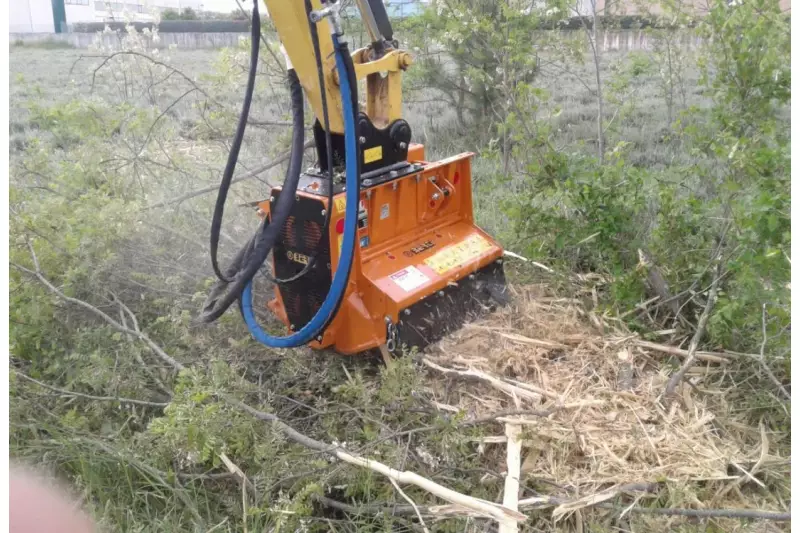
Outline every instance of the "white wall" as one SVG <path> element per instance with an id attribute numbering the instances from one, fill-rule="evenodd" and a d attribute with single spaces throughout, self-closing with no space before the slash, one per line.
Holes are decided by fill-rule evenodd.
<path id="1" fill-rule="evenodd" d="M 55 31 L 51 0 L 11 0 L 9 3 L 9 32 L 18 33 L 54 33 Z"/>
<path id="2" fill-rule="evenodd" d="M 177 10 L 187 8 L 191 8 L 196 11 L 199 9 L 202 0 L 150 0 L 148 5 L 156 6 L 163 8 L 169 8 Z M 231 4 L 235 10 L 236 5 L 235 2 L 231 1 Z"/>
<path id="3" fill-rule="evenodd" d="M 93 0 L 90 0 L 89 5 L 79 5 L 65 4 L 66 20 L 68 24 L 78 22 L 95 22 L 95 12 L 93 4 L 94 4 Z"/>

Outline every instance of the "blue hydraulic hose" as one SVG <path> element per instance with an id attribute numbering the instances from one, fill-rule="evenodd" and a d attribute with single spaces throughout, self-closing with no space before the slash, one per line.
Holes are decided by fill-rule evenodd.
<path id="1" fill-rule="evenodd" d="M 329 321 L 347 287 L 350 268 L 355 252 L 359 195 L 358 158 L 354 117 L 351 94 L 350 79 L 342 54 L 338 37 L 334 34 L 332 35 L 342 101 L 344 125 L 346 172 L 346 203 L 344 237 L 338 266 L 334 275 L 330 289 L 323 303 L 312 319 L 298 331 L 286 337 L 275 337 L 268 334 L 260 327 L 254 314 L 252 304 L 252 281 L 248 282 L 242 294 L 242 313 L 251 335 L 258 341 L 267 346 L 277 348 L 289 348 L 304 345 L 316 338 Z"/>

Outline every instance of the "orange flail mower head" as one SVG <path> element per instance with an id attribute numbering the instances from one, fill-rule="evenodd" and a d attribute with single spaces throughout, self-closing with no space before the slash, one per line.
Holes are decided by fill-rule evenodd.
<path id="1" fill-rule="evenodd" d="M 363 177 L 359 212 L 356 255 L 351 268 L 347 290 L 336 315 L 321 335 L 310 345 L 314 348 L 331 348 L 342 354 L 357 354 L 386 344 L 390 351 L 426 346 L 459 327 L 474 314 L 504 301 L 505 283 L 502 261 L 503 250 L 497 242 L 474 224 L 472 198 L 471 153 L 464 153 L 436 162 L 425 161 L 423 145 L 411 144 L 408 148 L 408 163 L 398 171 L 380 172 L 376 177 Z M 327 293 L 333 274 L 338 268 L 346 208 L 345 194 L 336 190 L 332 206 L 328 205 L 329 178 L 305 173 L 298 187 L 293 210 L 273 250 L 272 267 L 277 279 L 288 279 L 303 270 L 314 255 L 314 267 L 305 275 L 295 281 L 277 284 L 269 308 L 291 331 L 300 328 L 314 315 Z M 265 216 L 269 216 L 271 203 L 281 194 L 281 187 L 272 189 L 271 199 L 258 204 Z M 324 219 L 327 209 L 332 209 L 328 233 L 324 233 Z"/>

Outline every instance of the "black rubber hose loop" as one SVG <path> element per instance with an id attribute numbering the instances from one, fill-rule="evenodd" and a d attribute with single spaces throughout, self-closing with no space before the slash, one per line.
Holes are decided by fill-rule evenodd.
<path id="1" fill-rule="evenodd" d="M 253 96 L 256 76 L 258 68 L 258 60 L 260 44 L 260 17 L 258 13 L 258 0 L 254 0 L 251 28 L 251 51 L 250 66 L 244 100 L 231 147 L 223 174 L 212 219 L 210 243 L 210 254 L 212 267 L 216 275 L 220 280 L 228 282 L 232 281 L 222 273 L 218 263 L 217 253 L 225 205 L 238 159 L 245 131 Z"/>

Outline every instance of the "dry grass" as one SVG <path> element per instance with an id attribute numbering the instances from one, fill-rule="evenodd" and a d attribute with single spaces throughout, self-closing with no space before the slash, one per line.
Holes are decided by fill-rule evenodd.
<path id="1" fill-rule="evenodd" d="M 564 488 L 572 497 L 573 505 L 560 508 L 563 513 L 591 504 L 596 493 L 615 495 L 614 488 L 655 484 L 667 488 L 670 505 L 694 508 L 743 508 L 784 511 L 778 500 L 767 495 L 770 481 L 788 477 L 789 457 L 781 454 L 764 425 L 754 427 L 742 416 L 734 415 L 720 380 L 732 363 L 721 354 L 708 354 L 725 362 L 707 362 L 692 369 L 681 393 L 681 400 L 667 410 L 660 400 L 671 371 L 662 349 L 653 349 L 615 322 L 585 311 L 579 300 L 553 297 L 541 285 L 515 288 L 515 301 L 511 306 L 470 325 L 433 348 L 427 358 L 433 366 L 461 371 L 460 387 L 448 388 L 438 372 L 430 385 L 438 403 L 453 406 L 475 419 L 509 409 L 537 411 L 537 415 L 508 417 L 524 427 L 522 477 L 546 481 L 549 485 Z M 486 453 L 505 440 L 502 436 L 483 438 Z"/>

